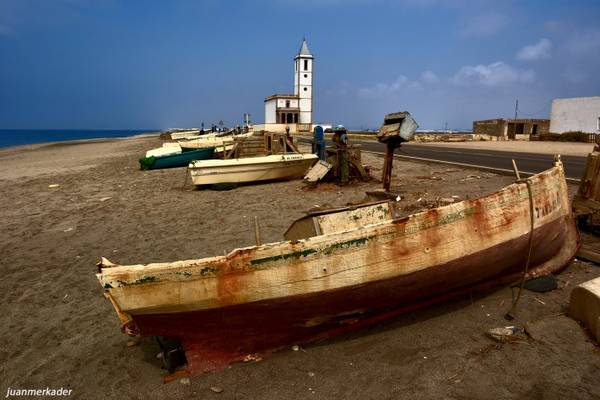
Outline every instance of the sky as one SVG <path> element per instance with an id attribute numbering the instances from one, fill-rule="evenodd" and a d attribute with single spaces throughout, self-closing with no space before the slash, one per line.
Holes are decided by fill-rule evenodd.
<path id="1" fill-rule="evenodd" d="M 409 110 L 423 129 L 471 129 L 473 120 L 515 116 L 515 99 L 519 99 L 519 117 L 549 118 L 552 98 L 600 96 L 600 0 L 265 0 L 243 1 L 211 0 L 136 1 L 130 0 L 0 0 L 0 129 L 160 129 L 206 125 L 222 120 L 229 126 L 242 123 L 243 113 L 250 113 L 254 123 L 264 122 L 264 98 L 275 93 L 293 93 L 293 58 L 305 36 L 315 58 L 313 121 L 343 124 L 351 129 L 378 128 L 386 113 Z"/>

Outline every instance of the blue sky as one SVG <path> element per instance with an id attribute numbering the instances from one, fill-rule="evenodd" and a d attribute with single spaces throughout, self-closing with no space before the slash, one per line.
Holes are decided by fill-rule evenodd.
<path id="1" fill-rule="evenodd" d="M 387 112 L 410 110 L 423 129 L 470 128 L 474 119 L 514 116 L 514 101 L 518 96 L 521 116 L 549 117 L 551 98 L 600 95 L 600 1 L 550 0 L 306 0 L 206 1 L 33 0 L 0 0 L 0 129 L 124 129 L 196 126 L 224 120 L 229 126 L 241 122 L 243 112 L 250 112 L 255 122 L 264 121 L 263 98 L 274 93 L 293 92 L 293 59 L 304 35 L 315 57 L 314 120 L 359 128 L 378 127 Z"/>

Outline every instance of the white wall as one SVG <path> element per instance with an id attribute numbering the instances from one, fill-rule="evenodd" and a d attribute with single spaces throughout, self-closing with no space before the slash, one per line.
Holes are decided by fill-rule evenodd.
<path id="1" fill-rule="evenodd" d="M 299 77 L 299 84 L 304 86 L 309 85 L 307 86 L 312 86 L 312 72 L 301 71 Z"/>
<path id="2" fill-rule="evenodd" d="M 276 107 L 276 99 L 271 99 L 267 101 L 265 101 L 265 123 L 275 123 L 277 122 Z"/>
<path id="3" fill-rule="evenodd" d="M 581 131 L 587 133 L 600 133 L 599 125 L 600 111 L 600 96 L 596 97 L 590 97 L 559 99 L 554 99 L 552 103 L 551 119 L 549 131 L 552 133 L 563 133 L 571 131 Z"/>
<path id="4" fill-rule="evenodd" d="M 300 101 L 300 109 L 299 122 L 302 123 L 312 123 L 312 99 L 309 98 L 305 99 L 301 98 Z"/>
<path id="5" fill-rule="evenodd" d="M 280 124 L 271 123 L 267 124 L 256 124 L 252 126 L 253 132 L 258 132 L 262 130 L 270 132 L 282 133 L 286 133 L 286 126 L 290 129 L 289 133 L 292 134 L 296 133 L 296 124 Z"/>
<path id="6" fill-rule="evenodd" d="M 286 108 L 286 101 L 289 101 L 290 103 L 290 108 L 298 108 L 298 99 L 278 99 L 277 102 L 277 107 L 280 108 Z"/>

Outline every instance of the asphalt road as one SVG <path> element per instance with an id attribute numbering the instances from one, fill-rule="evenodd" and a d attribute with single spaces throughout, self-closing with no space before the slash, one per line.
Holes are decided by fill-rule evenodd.
<path id="1" fill-rule="evenodd" d="M 416 157 L 475 165 L 495 168 L 512 169 L 512 159 L 514 159 L 520 171 L 537 173 L 552 167 L 553 156 L 548 154 L 526 153 L 472 149 L 465 149 L 453 147 L 431 146 L 426 146 L 413 143 L 408 143 L 397 149 L 395 154 Z M 567 178 L 581 179 L 586 165 L 586 158 L 578 156 L 561 156 Z M 361 144 L 363 149 L 369 151 L 385 153 L 385 146 L 375 141 L 352 139 L 352 143 Z M 301 137 L 300 142 L 311 143 L 310 139 Z"/>

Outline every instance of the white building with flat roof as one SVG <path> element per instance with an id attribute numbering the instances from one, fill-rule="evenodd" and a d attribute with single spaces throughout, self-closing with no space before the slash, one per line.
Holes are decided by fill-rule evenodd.
<path id="1" fill-rule="evenodd" d="M 567 98 L 553 100 L 550 120 L 550 126 L 549 131 L 552 133 L 561 133 L 577 131 L 600 134 L 600 95 L 593 97 Z"/>

